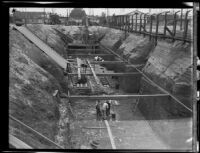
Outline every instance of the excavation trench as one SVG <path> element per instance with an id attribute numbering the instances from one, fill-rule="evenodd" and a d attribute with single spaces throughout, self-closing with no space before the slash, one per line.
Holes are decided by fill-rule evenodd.
<path id="1" fill-rule="evenodd" d="M 56 126 L 54 137 L 55 142 L 64 148 L 79 149 L 88 149 L 94 148 L 93 143 L 97 143 L 96 148 L 101 149 L 112 149 L 110 138 L 108 134 L 107 128 L 104 122 L 96 120 L 95 100 L 87 100 L 83 99 L 75 100 L 71 100 L 67 98 L 68 91 L 70 91 L 70 95 L 100 95 L 104 94 L 108 95 L 141 94 L 161 94 L 162 92 L 156 87 L 143 78 L 141 73 L 130 76 L 98 76 L 103 88 L 99 87 L 92 75 L 86 76 L 87 80 L 87 86 L 77 85 L 78 75 L 68 76 L 64 76 L 63 70 L 59 68 L 57 64 L 37 51 L 27 53 L 31 59 L 54 77 L 57 81 L 54 88 L 49 89 L 51 94 L 58 89 L 58 94 L 52 98 L 56 104 L 55 111 L 57 115 Z M 110 120 L 109 125 L 112 131 L 113 139 L 117 149 L 168 149 L 191 148 L 191 142 L 187 142 L 191 135 L 191 113 L 188 112 L 169 97 L 163 97 L 137 98 L 122 100 L 118 100 L 113 103 L 110 111 L 115 114 L 115 120 Z M 129 35 L 125 40 L 123 32 L 115 30 L 102 28 L 104 32 L 94 29 L 97 27 L 92 27 L 93 31 L 100 32 L 96 36 L 94 40 L 98 40 L 102 45 L 112 49 L 115 52 L 135 65 L 139 64 L 138 69 L 147 71 L 150 78 L 155 81 L 172 91 L 173 83 L 168 80 L 163 80 L 165 83 L 157 76 L 156 72 L 153 72 L 154 68 L 152 63 L 160 65 L 154 61 L 161 61 L 162 54 L 158 54 L 163 47 L 170 48 L 168 45 L 164 46 L 165 42 L 160 41 L 157 47 L 154 46 L 154 42 L 148 41 L 148 38 L 144 38 L 138 35 Z M 90 47 L 86 45 L 76 45 L 83 40 L 83 36 L 80 30 L 74 32 L 71 27 L 71 31 L 68 28 L 68 32 L 73 32 L 73 34 L 66 36 L 66 31 L 62 32 L 59 28 L 53 28 L 54 35 L 62 40 L 59 44 L 56 44 L 51 37 L 45 41 L 53 48 L 59 48 L 56 51 L 65 58 L 74 61 L 70 68 L 73 73 L 77 73 L 77 68 L 76 57 L 81 58 L 84 62 L 86 59 L 93 62 L 94 58 L 93 54 L 98 54 L 105 61 L 117 61 L 121 60 L 97 44 L 97 46 Z M 107 64 L 91 64 L 96 73 L 134 73 L 138 71 L 126 63 L 111 63 Z M 189 98 L 186 96 L 181 98 L 189 107 Z M 174 89 L 181 97 L 182 86 Z M 42 32 L 35 30 L 34 25 L 32 31 L 39 32 L 38 37 L 43 37 Z M 89 66 L 85 72 L 82 68 L 82 73 L 86 72 L 91 73 Z M 183 59 L 184 62 L 186 58 L 183 52 Z M 189 69 L 185 74 L 188 78 Z M 171 59 L 167 54 L 163 56 Z M 162 72 L 168 72 L 167 69 L 162 70 Z M 188 91 L 185 95 L 190 95 Z M 165 53 L 169 52 L 167 48 Z"/>
<path id="2" fill-rule="evenodd" d="M 109 123 L 113 132 L 114 138 L 117 148 L 122 149 L 160 149 L 179 148 L 181 147 L 186 148 L 190 147 L 190 143 L 186 141 L 190 139 L 191 130 L 186 130 L 186 127 L 191 128 L 191 122 L 190 118 L 191 114 L 186 110 L 180 106 L 173 108 L 173 107 L 176 102 L 169 97 L 159 97 L 155 98 L 137 98 L 130 100 L 120 100 L 112 106 L 112 110 L 116 115 L 116 121 L 110 122 Z M 72 142 L 74 148 L 92 148 L 91 143 L 98 142 L 98 149 L 111 149 L 111 146 L 105 124 L 96 120 L 95 100 L 87 100 L 82 99 L 78 100 L 70 100 L 76 118 L 72 124 L 71 122 L 72 134 Z M 99 76 L 100 81 L 106 85 L 107 82 L 106 90 L 99 90 L 93 76 L 87 76 L 90 85 L 92 89 L 84 93 L 71 88 L 71 94 L 75 95 L 84 94 L 84 95 L 113 94 L 163 94 L 160 90 L 149 82 L 139 74 L 140 75 L 126 76 Z M 92 48 L 86 48 L 76 47 L 73 49 L 69 47 L 66 53 L 70 55 L 66 58 L 72 59 L 78 57 L 84 60 L 85 59 L 94 60 L 94 56 L 89 56 L 92 54 L 99 54 L 106 61 L 115 61 L 120 59 L 113 55 L 107 56 L 108 52 L 106 49 L 96 47 L 91 51 Z M 96 73 L 119 73 L 138 72 L 133 68 L 124 63 L 111 63 L 109 64 L 96 64 L 94 67 Z M 153 43 L 155 42 L 146 43 L 145 45 L 146 38 L 134 52 L 140 51 L 143 55 L 135 60 L 129 60 L 135 65 L 140 64 L 143 66 L 138 67 L 141 71 L 148 60 L 149 56 L 146 52 L 148 49 L 150 53 L 154 50 Z M 119 39 L 111 48 L 119 54 L 125 59 L 129 59 L 130 55 L 125 55 L 120 47 L 123 46 L 123 39 Z M 183 125 L 185 125 L 185 128 L 178 131 Z M 89 54 L 88 56 L 82 56 L 80 54 Z M 73 79 L 77 80 L 76 76 L 73 76 Z M 136 35 L 133 39 L 138 39 Z M 76 73 L 77 69 L 74 69 L 74 73 Z M 174 113 L 174 111 L 179 111 L 179 113 Z M 172 136 L 176 134 L 176 138 Z M 87 70 L 86 72 L 92 72 Z"/>

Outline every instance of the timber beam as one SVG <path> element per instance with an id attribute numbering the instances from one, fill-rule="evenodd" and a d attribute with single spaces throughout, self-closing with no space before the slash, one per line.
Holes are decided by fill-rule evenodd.
<path id="1" fill-rule="evenodd" d="M 128 63 L 125 61 L 92 61 L 89 63 L 94 64 L 111 64 L 124 63 Z"/>
<path id="2" fill-rule="evenodd" d="M 132 72 L 130 73 L 96 73 L 97 76 L 129 76 L 138 75 L 142 75 L 138 72 Z M 76 73 L 68 73 L 68 75 L 75 76 L 79 74 Z M 84 73 L 81 75 L 89 75 L 89 76 L 94 74 L 90 73 Z"/>
<path id="3" fill-rule="evenodd" d="M 72 95 L 68 97 L 71 100 L 89 99 L 90 100 L 112 100 L 110 99 L 117 100 L 124 100 L 129 99 L 140 98 L 138 97 L 143 98 L 158 97 L 166 97 L 170 95 L 166 94 L 142 94 L 144 95 L 138 94 L 134 94 L 130 95 L 94 95 L 90 96 L 84 95 Z"/>
<path id="4" fill-rule="evenodd" d="M 69 54 L 66 56 L 93 56 L 91 57 L 96 56 L 116 56 L 112 54 Z"/>
<path id="5" fill-rule="evenodd" d="M 91 51 L 89 52 L 94 51 L 103 51 L 101 49 L 97 49 L 85 48 L 80 48 L 82 49 L 78 48 L 69 48 L 66 50 L 71 51 L 85 51 L 83 52 Z"/>

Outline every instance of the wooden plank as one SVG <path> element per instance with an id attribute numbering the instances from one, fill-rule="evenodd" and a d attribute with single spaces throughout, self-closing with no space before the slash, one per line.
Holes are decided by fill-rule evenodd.
<path id="1" fill-rule="evenodd" d="M 110 140 L 112 148 L 112 149 L 116 149 L 116 147 L 113 137 L 110 127 L 107 120 L 104 120 L 105 124 L 107 128 L 108 133 Z"/>
<path id="2" fill-rule="evenodd" d="M 142 75 L 138 72 L 133 72 L 131 73 L 96 73 L 97 76 L 127 76 L 138 75 Z M 79 75 L 76 73 L 68 73 L 68 75 L 74 76 L 75 75 Z M 83 75 L 94 75 L 91 73 L 86 73 Z"/>
<path id="3" fill-rule="evenodd" d="M 111 64 L 124 63 L 128 63 L 124 61 L 91 61 L 91 64 Z"/>
<path id="4" fill-rule="evenodd" d="M 86 51 L 84 52 L 91 51 L 101 51 L 101 49 L 90 49 L 88 48 L 82 49 L 78 48 L 80 49 L 76 48 L 72 49 L 74 48 L 69 48 L 66 50 L 71 51 Z"/>
<path id="5" fill-rule="evenodd" d="M 79 48 L 79 46 L 84 47 L 88 47 L 89 46 L 90 47 L 95 46 L 99 46 L 99 44 L 92 44 L 94 45 L 86 44 L 78 44 L 72 43 L 68 43 L 68 47 L 72 47 L 70 46 L 74 47 L 78 46 Z"/>
<path id="6" fill-rule="evenodd" d="M 81 128 L 90 129 L 108 129 L 105 127 L 83 127 Z"/>
<path id="7" fill-rule="evenodd" d="M 97 77 L 95 72 L 92 66 L 91 65 L 90 61 L 88 59 L 87 61 L 88 63 L 93 75 L 95 79 L 97 84 L 100 85 L 101 85 L 99 78 Z"/>
<path id="8" fill-rule="evenodd" d="M 75 58 L 77 59 L 77 68 L 78 78 L 80 81 L 81 77 L 81 69 L 80 71 L 81 65 L 81 60 L 79 58 Z"/>
<path id="9" fill-rule="evenodd" d="M 32 42 L 45 53 L 51 58 L 60 66 L 65 69 L 66 67 L 66 63 L 68 63 L 68 61 L 66 60 L 53 49 L 42 40 L 40 38 L 27 28 L 23 26 L 12 26 L 16 29 Z"/>
<path id="10" fill-rule="evenodd" d="M 28 145 L 14 136 L 10 134 L 9 135 L 9 144 L 10 144 L 16 148 L 17 149 L 32 149 L 32 147 Z"/>
<path id="11" fill-rule="evenodd" d="M 93 56 L 91 57 L 96 56 L 115 56 L 111 54 L 69 54 L 66 56 Z"/>
<path id="12" fill-rule="evenodd" d="M 168 27 L 165 27 L 166 29 L 172 37 L 174 36 L 172 32 L 170 31 Z"/>
<path id="13" fill-rule="evenodd" d="M 71 95 L 69 98 L 72 100 L 85 99 L 96 100 L 100 99 L 98 100 L 112 100 L 110 99 L 117 100 L 123 100 L 137 98 L 141 97 L 143 98 L 158 97 L 165 97 L 170 95 L 166 94 L 143 94 L 145 95 L 137 94 L 133 94 L 131 95 L 90 95 L 92 96 L 84 95 Z"/>

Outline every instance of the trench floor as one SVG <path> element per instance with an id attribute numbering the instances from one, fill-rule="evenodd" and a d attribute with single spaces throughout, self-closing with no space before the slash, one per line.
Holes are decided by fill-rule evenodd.
<path id="1" fill-rule="evenodd" d="M 112 133 L 115 144 L 117 149 L 191 149 L 192 145 L 190 139 L 192 135 L 192 119 L 162 120 L 146 120 L 137 108 L 137 103 L 135 98 L 131 100 L 122 100 L 118 101 L 118 105 L 113 105 L 111 109 L 116 113 L 116 121 L 109 121 L 109 123 Z M 96 101 L 88 100 L 78 100 L 72 102 L 72 107 L 76 116 L 76 120 L 71 124 L 72 134 L 72 139 L 74 148 L 77 149 L 81 148 L 84 149 L 91 149 L 90 142 L 95 141 L 99 141 L 98 149 L 112 149 L 106 126 L 103 121 L 96 121 L 96 116 L 95 107 Z M 117 93 L 123 93 L 123 91 L 118 90 Z M 97 68 L 94 69 L 97 71 Z"/>

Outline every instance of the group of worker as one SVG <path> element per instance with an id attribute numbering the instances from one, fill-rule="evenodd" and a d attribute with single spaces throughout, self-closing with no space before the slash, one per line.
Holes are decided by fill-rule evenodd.
<path id="1" fill-rule="evenodd" d="M 97 100 L 96 105 L 96 116 L 98 121 L 101 120 L 108 120 L 110 119 L 111 109 L 111 102 L 112 102 L 111 100 L 103 101 L 103 103 L 99 100 Z"/>
<path id="2" fill-rule="evenodd" d="M 97 61 L 104 61 L 103 58 L 99 57 L 100 56 L 96 56 L 93 58 Z"/>

